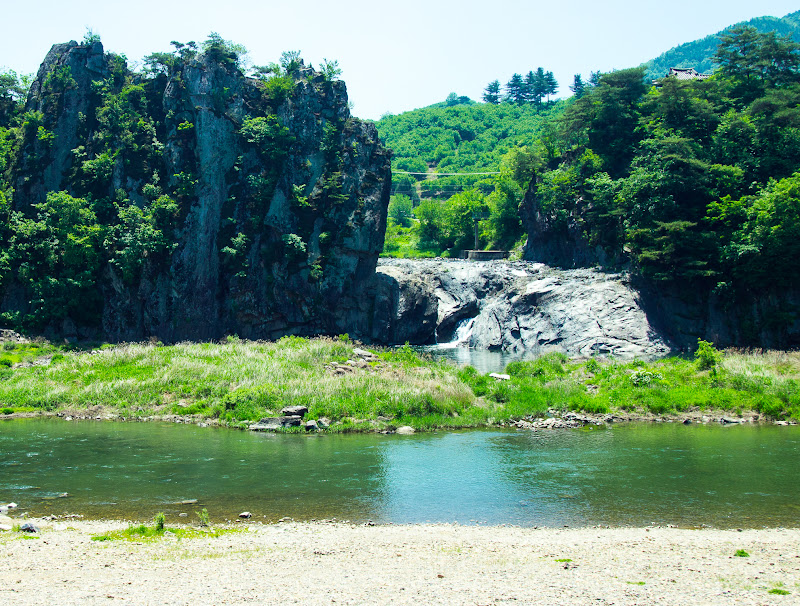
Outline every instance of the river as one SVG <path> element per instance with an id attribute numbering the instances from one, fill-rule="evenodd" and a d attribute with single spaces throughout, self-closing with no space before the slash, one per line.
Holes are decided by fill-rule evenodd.
<path id="1" fill-rule="evenodd" d="M 55 419 L 21 419 L 0 421 L 0 501 L 15 501 L 30 516 L 80 514 L 88 518 L 105 517 L 146 520 L 162 510 L 175 522 L 181 512 L 196 520 L 196 512 L 205 506 L 214 520 L 234 519 L 242 511 L 251 511 L 254 520 L 273 521 L 287 516 L 299 520 L 335 518 L 357 522 L 394 523 L 445 522 L 542 526 L 675 524 L 680 526 L 751 527 L 796 526 L 800 508 L 800 427 L 635 424 L 593 429 L 539 432 L 490 430 L 398 435 L 276 435 L 163 423 L 71 422 Z"/>

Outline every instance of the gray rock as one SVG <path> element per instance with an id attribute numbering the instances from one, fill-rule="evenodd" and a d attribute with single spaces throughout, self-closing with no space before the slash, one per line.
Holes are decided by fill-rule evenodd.
<path id="1" fill-rule="evenodd" d="M 286 416 L 297 416 L 304 417 L 308 412 L 308 407 L 299 405 L 297 406 L 292 406 L 284 407 L 281 411 L 281 415 Z"/>
<path id="2" fill-rule="evenodd" d="M 416 260 L 382 259 L 377 272 L 393 282 L 401 300 L 415 298 L 415 305 L 397 306 L 389 328 L 382 333 L 388 341 L 395 337 L 402 326 L 406 337 L 415 325 L 413 343 L 446 343 L 482 349 L 500 349 L 513 353 L 541 354 L 556 350 L 573 356 L 610 355 L 621 358 L 662 356 L 670 351 L 669 345 L 651 325 L 626 274 L 587 269 L 557 270 L 539 263 L 499 261 L 475 262 L 459 260 Z M 435 321 L 431 312 L 420 313 L 421 308 L 437 310 Z"/>
<path id="3" fill-rule="evenodd" d="M 28 533 L 39 533 L 40 529 L 36 526 L 30 522 L 26 522 L 20 526 L 20 531 Z"/>
<path id="4" fill-rule="evenodd" d="M 398 428 L 397 429 L 395 433 L 401 435 L 411 435 L 415 433 L 415 430 L 410 426 L 402 426 Z"/>
<path id="5" fill-rule="evenodd" d="M 312 419 L 305 422 L 305 427 L 306 431 L 315 431 L 319 429 L 319 425 L 318 425 L 317 421 Z"/>
<path id="6" fill-rule="evenodd" d="M 258 423 L 252 424 L 248 427 L 249 430 L 254 431 L 274 431 L 282 428 L 291 427 L 300 427 L 303 418 L 297 415 L 293 415 L 291 416 L 285 416 L 261 419 Z"/>
<path id="7" fill-rule="evenodd" d="M 5 524 L 0 523 L 0 531 L 10 531 L 14 528 L 11 525 Z"/>
<path id="8" fill-rule="evenodd" d="M 102 298 L 102 338 L 120 342 L 155 337 L 162 341 L 219 339 L 234 333 L 244 338 L 275 338 L 288 334 L 308 335 L 348 333 L 355 337 L 369 336 L 376 308 L 368 290 L 375 287 L 375 265 L 383 246 L 391 184 L 391 153 L 383 147 L 375 125 L 350 116 L 345 82 L 331 80 L 303 65 L 294 73 L 292 90 L 284 100 L 268 100 L 259 81 L 209 54 L 198 53 L 193 59 L 182 61 L 165 79 L 147 81 L 149 116 L 156 122 L 154 150 L 144 161 L 148 174 L 141 174 L 142 162 L 129 164 L 119 158 L 101 196 L 121 191 L 136 206 L 146 204 L 141 191 L 157 170 L 163 191 L 174 197 L 182 210 L 170 232 L 176 239 L 174 251 L 145 259 L 135 281 L 124 280 L 118 268 L 107 262 L 97 286 Z M 93 119 L 102 100 L 93 83 L 110 76 L 112 65 L 100 42 L 88 45 L 72 42 L 52 46 L 32 84 L 25 110 L 42 112 L 42 127 L 55 136 L 49 143 L 28 134 L 10 174 L 14 187 L 13 210 L 31 214 L 30 206 L 44 200 L 46 191 L 70 190 L 75 168 L 99 152 L 87 143 L 100 135 Z M 242 131 L 248 119 L 266 116 L 287 133 L 272 140 L 276 155 L 249 140 Z M 31 297 L 24 283 L 5 284 L 1 312 L 19 309 Z M 80 338 L 95 326 L 81 326 L 75 317 L 47 329 L 68 338 Z M 54 93 L 47 85 L 54 71 L 68 67 L 74 84 Z M 247 234 L 234 259 L 228 256 L 232 235 Z M 128 72 L 133 84 L 141 84 L 141 77 Z M 76 156 L 74 150 L 85 150 L 88 157 Z M 172 193 L 183 182 L 182 193 Z"/>
<path id="9" fill-rule="evenodd" d="M 240 513 L 238 517 L 241 519 L 248 519 L 252 517 L 252 516 L 251 512 L 247 511 Z"/>

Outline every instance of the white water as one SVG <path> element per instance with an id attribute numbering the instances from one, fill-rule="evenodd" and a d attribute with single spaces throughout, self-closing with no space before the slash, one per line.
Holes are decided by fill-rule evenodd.
<path id="1" fill-rule="evenodd" d="M 445 349 L 460 347 L 468 347 L 473 331 L 476 318 L 475 317 L 463 320 L 457 325 L 453 340 L 447 343 L 437 343 L 438 348 Z"/>

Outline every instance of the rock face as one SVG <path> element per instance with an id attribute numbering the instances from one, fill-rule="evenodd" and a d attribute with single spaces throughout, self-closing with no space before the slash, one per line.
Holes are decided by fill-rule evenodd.
<path id="1" fill-rule="evenodd" d="M 125 227 L 120 208 L 136 206 L 146 214 L 163 195 L 172 203 L 160 247 L 144 251 L 126 268 L 110 253 L 96 281 L 102 302 L 98 319 L 63 317 L 63 324 L 48 324 L 50 332 L 70 331 L 119 341 L 155 337 L 165 341 L 218 338 L 230 333 L 249 338 L 275 338 L 287 334 L 349 333 L 357 337 L 369 331 L 375 309 L 362 293 L 373 283 L 377 258 L 383 244 L 390 187 L 390 153 L 381 146 L 375 126 L 350 118 L 345 85 L 299 64 L 273 81 L 247 78 L 225 54 L 191 52 L 158 65 L 148 74 L 131 74 L 120 57 L 104 53 L 101 43 L 82 45 L 72 42 L 52 46 L 31 88 L 26 110 L 38 113 L 42 131 L 27 133 L 13 170 L 14 208 L 34 218 L 33 205 L 43 202 L 47 192 L 62 191 L 90 200 L 99 219 Z M 2 307 L 26 314 L 22 301 L 33 298 L 18 284 L 9 285 Z"/>
<path id="2" fill-rule="evenodd" d="M 386 335 L 413 334 L 417 338 L 416 343 L 457 342 L 476 348 L 500 349 L 517 353 L 559 351 L 572 355 L 611 354 L 618 357 L 652 357 L 667 354 L 671 347 L 652 326 L 625 274 L 607 273 L 591 269 L 558 270 L 538 263 L 497 261 L 477 262 L 454 260 L 381 260 L 378 273 L 393 279 L 400 303 L 412 298 L 417 305 L 398 305 L 393 324 L 384 331 Z"/>
<path id="3" fill-rule="evenodd" d="M 539 207 L 532 190 L 528 190 L 520 207 L 521 219 L 528 236 L 523 255 L 525 260 L 542 263 L 563 268 L 572 268 L 599 265 L 604 266 L 617 264 L 619 259 L 613 258 L 600 246 L 592 246 L 583 236 L 578 218 L 579 214 L 578 210 L 568 217 L 552 216 Z"/>
<path id="4" fill-rule="evenodd" d="M 738 346 L 784 349 L 800 348 L 800 321 L 796 312 L 800 307 L 800 292 L 797 288 L 767 293 L 749 293 L 734 300 L 731 293 L 718 292 L 708 284 L 688 286 L 682 283 L 652 283 L 638 275 L 634 281 L 638 301 L 650 320 L 669 341 L 674 349 L 691 350 L 696 347 L 698 338 L 709 340 L 721 347 Z M 520 206 L 521 219 L 528 237 L 523 255 L 525 260 L 563 268 L 600 267 L 631 267 L 623 251 L 615 254 L 599 246 L 593 246 L 585 237 L 581 227 L 582 215 L 592 208 L 582 199 L 575 200 L 575 208 L 566 216 L 549 213 L 539 205 L 533 192 L 534 181 Z"/>

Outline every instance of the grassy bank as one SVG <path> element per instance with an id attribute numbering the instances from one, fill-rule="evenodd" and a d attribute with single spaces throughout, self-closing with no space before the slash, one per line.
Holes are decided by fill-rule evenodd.
<path id="1" fill-rule="evenodd" d="M 704 343 L 694 359 L 672 357 L 648 363 L 593 359 L 578 361 L 554 353 L 529 362 L 514 362 L 505 369 L 511 380 L 497 380 L 468 367 L 463 369 L 416 354 L 411 348 L 373 349 L 375 357 L 363 362 L 353 351 L 356 346 L 345 337 L 309 339 L 287 337 L 275 342 L 252 342 L 231 338 L 221 343 L 187 343 L 170 346 L 155 344 L 130 344 L 85 351 L 71 351 L 44 344 L 19 344 L 5 348 L 5 356 L 20 361 L 0 366 L 0 413 L 36 411 L 101 411 L 125 418 L 177 415 L 216 420 L 221 424 L 244 427 L 253 421 L 278 414 L 284 406 L 303 405 L 309 408 L 308 419 L 328 419 L 331 431 L 373 430 L 409 425 L 422 429 L 441 427 L 477 427 L 546 415 L 550 409 L 603 413 L 619 411 L 664 414 L 694 410 L 725 411 L 733 414 L 754 411 L 772 419 L 800 418 L 800 354 L 780 352 L 756 353 L 718 352 Z"/>

